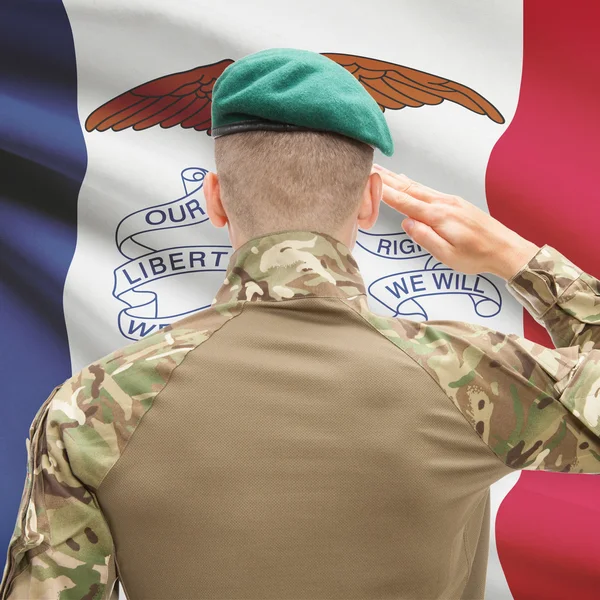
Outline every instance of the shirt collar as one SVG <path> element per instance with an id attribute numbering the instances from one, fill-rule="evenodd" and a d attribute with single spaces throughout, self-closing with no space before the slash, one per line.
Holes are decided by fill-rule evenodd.
<path id="1" fill-rule="evenodd" d="M 316 231 L 291 230 L 271 233 L 251 239 L 242 245 L 231 256 L 224 281 L 211 304 L 227 304 L 243 301 L 277 301 L 315 296 L 322 297 L 353 297 L 366 294 L 365 285 L 356 262 L 347 246 L 330 235 Z"/>

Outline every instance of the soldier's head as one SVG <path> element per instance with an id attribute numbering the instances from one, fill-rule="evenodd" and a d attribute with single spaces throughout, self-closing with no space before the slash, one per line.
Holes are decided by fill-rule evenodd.
<path id="1" fill-rule="evenodd" d="M 377 220 L 382 192 L 382 181 L 379 174 L 371 171 L 376 146 L 389 156 L 393 153 L 393 140 L 380 107 L 355 77 L 341 65 L 318 53 L 287 48 L 275 48 L 251 54 L 227 67 L 214 84 L 212 102 L 212 133 L 215 145 L 216 173 L 209 173 L 203 182 L 209 217 L 216 227 L 228 226 L 232 243 L 235 249 L 250 239 L 273 232 L 298 229 L 328 233 L 353 248 L 358 228 L 369 229 Z"/>
<path id="2" fill-rule="evenodd" d="M 356 238 L 356 228 L 369 229 L 377 219 L 382 190 L 380 174 L 371 173 L 374 150 L 369 145 L 336 133 L 311 131 L 276 132 L 263 130 L 238 133 L 217 138 L 215 142 L 215 159 L 217 174 L 209 174 L 204 183 L 208 213 L 214 226 L 228 225 L 232 242 L 236 248 L 249 239 L 272 232 L 296 229 L 316 231 L 327 233 L 352 247 Z"/>

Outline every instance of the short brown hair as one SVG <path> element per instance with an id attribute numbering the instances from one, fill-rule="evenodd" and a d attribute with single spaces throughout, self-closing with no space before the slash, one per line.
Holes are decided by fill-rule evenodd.
<path id="1" fill-rule="evenodd" d="M 215 161 L 220 184 L 222 203 L 229 218 L 248 240 L 272 232 L 294 229 L 312 230 L 335 235 L 358 208 L 371 170 L 374 149 L 367 144 L 337 133 L 312 131 L 274 132 L 261 130 L 230 134 L 215 139 Z"/>

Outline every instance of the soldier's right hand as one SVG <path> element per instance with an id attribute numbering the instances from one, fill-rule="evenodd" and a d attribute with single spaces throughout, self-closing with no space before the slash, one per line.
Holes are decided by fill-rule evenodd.
<path id="1" fill-rule="evenodd" d="M 379 173 L 383 182 L 383 202 L 410 218 L 403 220 L 402 227 L 413 240 L 428 251 L 435 258 L 451 268 L 466 274 L 489 272 L 508 280 L 527 264 L 540 248 L 474 205 L 458 196 L 440 192 L 410 179 L 404 175 L 397 174 L 379 165 L 373 165 L 372 173 Z"/>

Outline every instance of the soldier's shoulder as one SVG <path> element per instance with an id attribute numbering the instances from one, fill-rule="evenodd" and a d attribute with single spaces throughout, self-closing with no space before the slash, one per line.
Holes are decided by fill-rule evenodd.
<path id="1" fill-rule="evenodd" d="M 448 377 L 459 377 L 467 371 L 478 375 L 485 371 L 484 363 L 490 363 L 492 367 L 499 366 L 499 361 L 511 361 L 515 363 L 512 367 L 523 366 L 516 357 L 525 357 L 529 351 L 539 354 L 542 347 L 514 333 L 505 332 L 473 322 L 456 320 L 433 320 L 417 321 L 400 317 L 391 317 L 386 321 L 393 334 L 386 334 L 403 350 L 428 371 L 433 372 L 441 379 Z M 531 359 L 531 367 L 535 361 Z"/>
<path id="2" fill-rule="evenodd" d="M 508 337 L 517 337 L 512 334 L 506 334 L 494 329 L 470 322 L 457 320 L 431 320 L 419 321 L 397 316 L 384 316 L 372 311 L 365 297 L 357 297 L 346 302 L 354 307 L 368 323 L 400 348 L 409 353 L 415 358 L 419 359 L 429 353 L 439 353 L 442 346 L 446 346 L 446 351 L 456 349 L 463 349 L 468 345 L 476 346 L 484 350 L 488 348 L 492 349 Z"/>
<path id="3" fill-rule="evenodd" d="M 434 320 L 418 321 L 407 318 L 380 315 L 371 311 L 365 298 L 361 298 L 359 304 L 353 304 L 361 316 L 405 354 L 411 358 L 435 379 L 446 394 L 458 405 L 459 390 L 466 390 L 470 393 L 485 383 L 487 377 L 492 383 L 492 391 L 496 389 L 495 382 L 498 378 L 498 367 L 502 364 L 517 369 L 527 367 L 522 364 L 527 358 L 532 342 L 511 333 L 506 333 L 481 325 L 465 321 L 453 320 Z M 533 368 L 533 358 L 531 364 L 526 368 Z"/>
<path id="4" fill-rule="evenodd" d="M 143 394 L 165 382 L 172 370 L 180 364 L 190 350 L 194 349 L 205 341 L 226 322 L 241 311 L 238 307 L 232 307 L 226 312 L 217 307 L 210 307 L 164 327 L 138 340 L 123 346 L 96 360 L 79 371 L 63 384 L 80 391 L 85 390 L 86 394 L 79 393 L 77 398 L 83 398 L 87 394 L 95 398 L 102 387 L 114 390 L 113 399 L 117 401 L 120 395 L 116 393 L 115 386 L 128 395 Z"/>
<path id="5" fill-rule="evenodd" d="M 141 339 L 118 349 L 86 366 L 54 390 L 40 410 L 32 426 L 32 430 L 42 421 L 45 413 L 49 415 L 45 422 L 59 428 L 73 442 L 77 452 L 105 448 L 107 455 L 116 454 L 136 428 L 145 412 L 150 409 L 155 399 L 168 383 L 173 372 L 183 361 L 189 352 L 198 347 L 225 323 L 241 310 L 234 307 L 227 312 L 216 310 L 211 307 L 168 326 Z"/>

